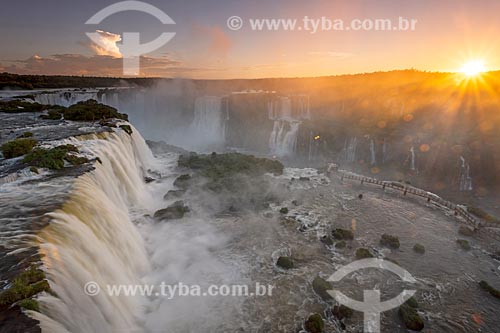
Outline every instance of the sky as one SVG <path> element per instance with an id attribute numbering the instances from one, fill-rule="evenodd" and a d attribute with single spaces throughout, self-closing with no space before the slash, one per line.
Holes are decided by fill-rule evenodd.
<path id="1" fill-rule="evenodd" d="M 120 1 L 98 0 L 73 1 L 61 0 L 25 0 L 5 1 L 0 6 L 0 71 L 24 74 L 45 74 L 123 76 L 124 47 L 121 43 L 124 32 L 139 32 L 141 44 L 152 41 L 165 32 L 174 32 L 175 36 L 164 45 L 141 56 L 139 76 L 178 77 L 210 79 L 325 76 L 412 68 L 427 71 L 456 71 L 468 61 L 478 59 L 484 61 L 487 71 L 500 69 L 500 21 L 497 16 L 500 11 L 500 0 L 473 0 L 352 0 L 348 1 L 326 0 L 299 1 L 295 0 L 212 0 L 151 0 L 145 1 L 168 15 L 176 24 L 164 24 L 149 14 L 136 11 L 119 12 L 106 18 L 100 24 L 86 25 L 87 20 L 102 9 Z M 414 30 L 394 31 L 356 30 L 350 26 L 353 20 L 366 20 L 385 19 L 397 26 L 400 16 L 406 20 L 415 20 Z M 259 19 L 296 20 L 294 29 L 252 29 L 252 22 Z M 234 30 L 236 25 L 228 26 L 228 17 L 241 17 L 242 29 Z M 97 31 L 100 43 L 96 45 L 85 33 Z M 328 24 L 323 22 L 336 22 L 336 30 L 328 29 Z M 303 22 L 306 16 L 308 21 L 307 29 Z M 341 21 L 345 29 L 338 29 Z M 313 22 L 318 25 L 315 32 Z"/>

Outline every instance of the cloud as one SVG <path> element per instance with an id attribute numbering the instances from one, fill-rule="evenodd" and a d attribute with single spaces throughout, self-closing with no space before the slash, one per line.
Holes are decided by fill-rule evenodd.
<path id="1" fill-rule="evenodd" d="M 121 41 L 122 39 L 120 35 L 100 30 L 96 30 L 96 34 L 97 38 L 94 42 L 90 41 L 87 43 L 83 43 L 86 45 L 97 55 L 106 56 L 110 56 L 121 59 L 122 55 L 118 46 L 117 43 Z"/>
<path id="2" fill-rule="evenodd" d="M 33 56 L 25 60 L 14 61 L 14 64 L 6 68 L 7 71 L 22 74 L 70 75 L 120 76 L 123 76 L 123 59 L 107 55 L 100 55 L 86 56 L 79 54 L 57 54 L 47 57 Z M 141 59 L 141 76 L 167 76 L 172 73 L 178 73 L 180 68 L 182 68 L 182 63 L 167 57 L 155 57 L 143 56 Z M 192 69 L 185 68 L 186 71 L 191 71 Z"/>

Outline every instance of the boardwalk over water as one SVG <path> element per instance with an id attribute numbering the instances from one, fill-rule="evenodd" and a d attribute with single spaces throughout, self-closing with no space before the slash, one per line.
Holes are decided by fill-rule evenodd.
<path id="1" fill-rule="evenodd" d="M 383 181 L 373 178 L 359 175 L 343 170 L 338 170 L 335 172 L 341 180 L 347 179 L 360 181 L 361 184 L 371 184 L 379 186 L 383 189 L 389 188 L 401 192 L 405 196 L 409 194 L 420 197 L 425 198 L 428 203 L 434 203 L 448 208 L 453 211 L 456 216 L 460 216 L 464 219 L 466 223 L 473 227 L 475 230 L 482 226 L 481 222 L 464 209 L 463 207 L 459 205 L 446 200 L 433 193 L 419 189 L 403 183 L 392 181 Z"/>

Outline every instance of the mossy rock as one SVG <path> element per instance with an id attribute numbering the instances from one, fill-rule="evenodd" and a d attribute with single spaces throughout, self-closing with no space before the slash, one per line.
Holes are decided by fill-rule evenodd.
<path id="1" fill-rule="evenodd" d="M 496 298 L 500 299 L 500 291 L 496 289 L 491 286 L 485 281 L 484 280 L 479 282 L 480 287 L 484 290 L 488 292 L 493 296 Z"/>
<path id="2" fill-rule="evenodd" d="M 413 308 L 417 309 L 419 306 L 419 305 L 417 301 L 414 297 L 410 297 L 404 304 L 406 304 Z"/>
<path id="3" fill-rule="evenodd" d="M 414 245 L 413 249 L 416 253 L 423 254 L 424 254 L 426 250 L 425 249 L 424 245 L 418 243 Z"/>
<path id="4" fill-rule="evenodd" d="M 173 184 L 175 186 L 183 190 L 186 190 L 189 186 L 190 182 L 192 178 L 191 175 L 187 174 L 183 174 L 176 178 L 176 179 Z"/>
<path id="5" fill-rule="evenodd" d="M 27 138 L 18 139 L 4 143 L 1 148 L 4 158 L 8 159 L 17 157 L 25 155 L 31 152 L 33 148 L 37 145 L 38 142 L 36 140 Z"/>
<path id="6" fill-rule="evenodd" d="M 78 166 L 89 162 L 89 160 L 85 157 L 81 157 L 71 154 L 67 154 L 64 159 L 74 166 Z"/>
<path id="7" fill-rule="evenodd" d="M 168 200 L 177 199 L 184 195 L 186 191 L 184 190 L 169 190 L 164 196 L 164 200 Z"/>
<path id="8" fill-rule="evenodd" d="M 459 228 L 458 233 L 461 235 L 468 237 L 473 236 L 474 232 L 471 228 L 461 225 Z"/>
<path id="9" fill-rule="evenodd" d="M 353 310 L 344 305 L 337 305 L 333 307 L 331 311 L 334 316 L 339 320 L 341 320 L 345 318 L 349 318 L 352 317 L 353 313 Z"/>
<path id="10" fill-rule="evenodd" d="M 396 236 L 391 235 L 387 234 L 383 234 L 381 237 L 380 242 L 381 245 L 387 247 L 394 249 L 398 249 L 400 246 L 399 238 Z"/>
<path id="11" fill-rule="evenodd" d="M 467 251 L 472 249 L 471 248 L 471 247 L 468 241 L 463 239 L 459 239 L 455 242 L 463 249 Z"/>
<path id="12" fill-rule="evenodd" d="M 34 173 L 39 174 L 39 172 L 38 168 L 37 168 L 33 166 L 31 166 L 29 170 Z"/>
<path id="13" fill-rule="evenodd" d="M 315 314 L 310 315 L 306 321 L 305 320 L 304 326 L 305 330 L 310 333 L 320 333 L 324 332 L 324 323 L 322 318 L 320 314 L 315 313 Z"/>
<path id="14" fill-rule="evenodd" d="M 346 247 L 346 243 L 343 239 L 342 241 L 340 241 L 335 244 L 335 248 L 340 249 L 342 249 Z"/>
<path id="15" fill-rule="evenodd" d="M 373 256 L 369 250 L 365 248 L 358 248 L 355 255 L 357 260 L 369 258 L 373 258 Z"/>
<path id="16" fill-rule="evenodd" d="M 37 301 L 33 299 L 24 299 L 17 303 L 18 306 L 26 310 L 29 310 L 39 312 L 40 310 L 38 301 Z"/>
<path id="17" fill-rule="evenodd" d="M 312 287 L 315 293 L 319 296 L 325 301 L 328 301 L 333 299 L 331 295 L 327 292 L 332 289 L 332 287 L 331 283 L 324 279 L 319 276 L 318 276 L 313 280 L 312 285 Z"/>
<path id="18" fill-rule="evenodd" d="M 31 297 L 43 291 L 49 291 L 50 289 L 48 282 L 46 281 L 44 272 L 38 269 L 34 266 L 30 266 L 32 267 L 16 276 L 12 281 L 12 285 L 7 289 L 0 293 L 0 305 L 10 305 L 21 300 Z"/>
<path id="19" fill-rule="evenodd" d="M 28 138 L 30 138 L 34 136 L 32 132 L 24 132 L 24 133 L 18 136 L 17 139 Z"/>
<path id="20" fill-rule="evenodd" d="M 0 112 L 9 113 L 16 113 L 37 112 L 41 112 L 45 110 L 51 106 L 49 106 L 37 103 L 27 102 L 19 100 L 12 100 L 10 101 L 0 101 Z"/>
<path id="21" fill-rule="evenodd" d="M 133 131 L 130 125 L 120 125 L 119 127 L 127 133 L 127 134 L 132 135 L 133 133 Z"/>
<path id="22" fill-rule="evenodd" d="M 287 207 L 283 207 L 280 209 L 280 213 L 283 214 L 287 214 L 289 213 L 289 209 Z"/>
<path id="23" fill-rule="evenodd" d="M 328 246 L 332 246 L 334 242 L 333 242 L 332 238 L 326 235 L 324 235 L 324 236 L 320 238 L 320 241 L 326 245 Z"/>
<path id="24" fill-rule="evenodd" d="M 154 218 L 161 220 L 169 220 L 180 219 L 184 217 L 184 215 L 190 211 L 189 207 L 185 206 L 183 201 L 177 201 L 168 207 L 164 209 L 159 210 L 154 214 Z"/>
<path id="25" fill-rule="evenodd" d="M 421 331 L 424 327 L 424 323 L 422 318 L 420 316 L 415 308 L 405 303 L 399 307 L 399 315 L 407 328 L 411 330 L 417 331 Z"/>
<path id="26" fill-rule="evenodd" d="M 290 257 L 288 257 L 282 256 L 278 258 L 276 265 L 284 269 L 290 269 L 294 268 L 294 263 Z"/>
<path id="27" fill-rule="evenodd" d="M 354 238 L 353 232 L 350 230 L 338 228 L 332 231 L 332 235 L 335 239 L 342 240 L 353 240 Z"/>

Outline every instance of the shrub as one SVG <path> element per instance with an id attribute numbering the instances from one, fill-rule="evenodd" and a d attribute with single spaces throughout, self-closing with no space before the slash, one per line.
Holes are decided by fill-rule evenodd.
<path id="1" fill-rule="evenodd" d="M 50 106 L 43 105 L 38 103 L 34 103 L 17 100 L 12 100 L 10 101 L 0 101 L 0 112 L 9 113 L 14 113 L 37 112 L 41 112 L 47 109 Z"/>
<path id="2" fill-rule="evenodd" d="M 20 135 L 17 137 L 18 139 L 23 138 L 29 138 L 33 137 L 33 133 L 31 132 L 24 132 L 24 133 Z"/>
<path id="3" fill-rule="evenodd" d="M 65 120 L 82 121 L 95 121 L 103 119 L 115 118 L 124 120 L 128 120 L 128 115 L 119 113 L 115 108 L 102 104 L 101 104 L 94 100 L 86 100 L 73 105 L 65 109 L 63 113 Z"/>
<path id="4" fill-rule="evenodd" d="M 36 300 L 32 299 L 25 299 L 21 301 L 17 304 L 22 308 L 28 310 L 39 312 L 39 304 Z"/>
<path id="5" fill-rule="evenodd" d="M 425 253 L 425 248 L 422 244 L 418 244 L 418 243 L 414 245 L 413 249 L 416 253 L 423 254 Z"/>
<path id="6" fill-rule="evenodd" d="M 0 293 L 0 305 L 9 305 L 32 296 L 41 292 L 50 290 L 49 283 L 45 280 L 45 274 L 40 270 L 33 266 L 21 273 L 13 279 L 12 284 L 9 288 Z"/>
<path id="7" fill-rule="evenodd" d="M 18 157 L 26 154 L 30 152 L 37 145 L 37 141 L 33 139 L 17 139 L 3 144 L 1 148 L 3 154 L 6 159 Z"/>
<path id="8" fill-rule="evenodd" d="M 422 319 L 418 313 L 415 308 L 405 303 L 405 304 L 401 305 L 399 309 L 399 314 L 405 325 L 408 329 L 416 331 L 421 331 L 424 327 L 424 323 Z"/>
<path id="9" fill-rule="evenodd" d="M 32 166 L 40 168 L 46 168 L 54 170 L 58 170 L 64 168 L 64 160 L 66 160 L 73 165 L 79 165 L 88 162 L 88 159 L 84 157 L 80 157 L 67 153 L 72 152 L 78 152 L 77 146 L 72 145 L 68 144 L 49 149 L 43 148 L 39 148 L 34 150 L 24 157 L 24 162 Z"/>
<path id="10" fill-rule="evenodd" d="M 381 245 L 395 249 L 399 248 L 400 246 L 399 238 L 398 237 L 387 234 L 383 234 L 381 237 L 380 242 Z"/>
<path id="11" fill-rule="evenodd" d="M 324 330 L 324 323 L 322 318 L 320 314 L 315 313 L 315 314 L 310 315 L 304 324 L 304 327 L 308 333 L 322 333 Z"/>
<path id="12" fill-rule="evenodd" d="M 55 107 L 49 110 L 47 115 L 42 115 L 39 117 L 43 119 L 54 120 L 59 120 L 62 118 L 64 110 L 67 109 L 64 107 Z"/>
<path id="13" fill-rule="evenodd" d="M 369 258 L 373 258 L 373 256 L 368 249 L 364 248 L 358 248 L 355 255 L 357 260 L 362 259 Z"/>
<path id="14" fill-rule="evenodd" d="M 468 241 L 467 240 L 459 239 L 456 241 L 459 246 L 463 249 L 466 250 L 470 250 L 471 248 L 471 247 Z"/>
<path id="15" fill-rule="evenodd" d="M 129 125 L 120 125 L 119 127 L 127 133 L 127 134 L 132 135 L 133 132 L 131 126 Z"/>
<path id="16" fill-rule="evenodd" d="M 333 237 L 339 240 L 352 240 L 354 237 L 353 232 L 350 230 L 338 228 L 332 231 L 332 233 Z"/>
<path id="17" fill-rule="evenodd" d="M 282 256 L 278 258 L 276 265 L 282 268 L 286 269 L 290 269 L 294 268 L 294 264 L 291 258 Z"/>
<path id="18" fill-rule="evenodd" d="M 283 207 L 280 209 L 280 213 L 283 214 L 287 214 L 289 213 L 289 209 L 287 207 Z"/>

